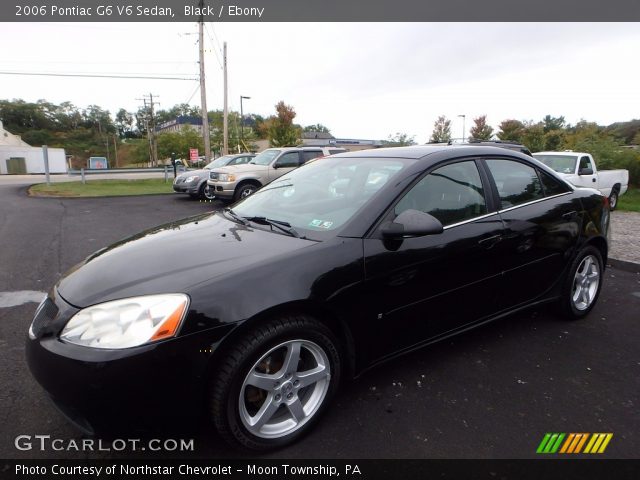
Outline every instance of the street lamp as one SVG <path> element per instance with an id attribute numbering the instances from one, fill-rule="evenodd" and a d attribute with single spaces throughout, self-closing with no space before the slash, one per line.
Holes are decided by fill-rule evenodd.
<path id="1" fill-rule="evenodd" d="M 464 144 L 466 131 L 465 128 L 465 119 L 466 117 L 463 113 L 462 115 L 458 115 L 458 117 L 462 117 L 463 125 L 463 130 L 462 128 L 463 133 L 462 137 L 462 141 Z"/>
<path id="2" fill-rule="evenodd" d="M 243 130 L 244 124 L 243 105 L 243 99 L 249 99 L 252 97 L 246 96 L 240 96 L 241 117 L 241 140 L 243 144 L 243 149 L 244 147 L 244 134 Z"/>

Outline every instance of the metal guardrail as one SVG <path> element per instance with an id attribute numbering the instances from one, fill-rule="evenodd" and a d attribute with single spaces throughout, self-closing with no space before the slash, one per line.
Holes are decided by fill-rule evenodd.
<path id="1" fill-rule="evenodd" d="M 164 181 L 169 183 L 169 177 L 173 178 L 173 167 L 165 166 L 164 167 L 146 168 L 130 168 L 108 169 L 90 169 L 70 170 L 67 172 L 69 176 L 79 175 L 83 184 L 86 182 L 86 175 L 115 174 L 147 173 L 164 173 Z M 184 167 L 182 168 L 178 167 L 176 171 L 176 176 L 181 173 L 187 171 Z"/>
<path id="2" fill-rule="evenodd" d="M 84 171 L 84 175 L 103 174 L 133 173 L 163 173 L 166 171 L 172 174 L 173 172 L 173 167 L 167 166 L 165 167 L 143 168 L 125 168 L 103 169 L 71 169 L 67 171 L 68 175 L 82 175 Z M 178 167 L 177 171 L 179 174 L 187 170 Z"/>

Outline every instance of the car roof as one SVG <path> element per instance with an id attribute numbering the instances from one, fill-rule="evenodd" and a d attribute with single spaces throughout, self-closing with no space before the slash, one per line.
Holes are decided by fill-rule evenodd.
<path id="1" fill-rule="evenodd" d="M 445 145 L 441 146 L 429 145 L 417 145 L 415 146 L 379 148 L 340 153 L 333 155 L 333 157 L 388 158 L 400 158 L 419 159 L 430 154 L 448 149 L 451 146 Z"/>
<path id="2" fill-rule="evenodd" d="M 430 145 L 428 144 L 403 147 L 393 147 L 364 150 L 334 154 L 332 157 L 373 158 L 396 158 L 419 159 L 439 153 L 445 155 L 449 152 L 451 157 L 462 156 L 459 154 L 472 156 L 492 154 L 497 155 L 511 154 L 517 156 L 520 154 L 524 155 L 519 150 L 506 148 L 498 145 L 494 146 L 484 144 L 480 145 L 476 144 L 440 145 Z"/>

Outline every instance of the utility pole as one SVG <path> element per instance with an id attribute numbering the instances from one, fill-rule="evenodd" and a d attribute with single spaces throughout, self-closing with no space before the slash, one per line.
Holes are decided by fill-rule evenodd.
<path id="1" fill-rule="evenodd" d="M 145 119 L 145 126 L 149 143 L 149 157 L 151 166 L 157 166 L 158 160 L 157 145 L 157 141 L 155 133 L 155 122 L 154 105 L 159 103 L 154 101 L 154 96 L 150 93 L 148 97 L 148 100 L 146 95 L 136 100 L 142 100 L 144 103 Z"/>
<path id="2" fill-rule="evenodd" d="M 158 165 L 158 161 L 157 144 L 155 128 L 154 103 L 153 96 L 150 92 L 149 96 L 150 98 L 150 121 L 152 144 L 152 166 L 156 167 Z"/>
<path id="3" fill-rule="evenodd" d="M 205 74 L 204 53 L 204 36 L 203 32 L 204 28 L 204 23 L 203 14 L 201 13 L 199 27 L 199 55 L 200 77 L 201 108 L 202 112 L 202 118 L 203 136 L 205 152 L 205 163 L 210 161 L 211 157 L 211 153 L 210 136 L 206 98 Z M 200 0 L 200 4 L 201 12 L 204 10 L 204 0 Z"/>
<path id="4" fill-rule="evenodd" d="M 117 143 L 116 138 L 116 134 L 114 134 L 113 139 L 114 148 L 115 160 L 115 167 L 118 168 L 119 166 L 118 160 Z"/>
<path id="5" fill-rule="evenodd" d="M 240 103 L 241 115 L 240 124 L 241 126 L 240 135 L 242 146 L 246 151 L 247 150 L 244 142 L 244 133 L 243 128 L 244 124 L 243 103 L 243 99 L 249 99 L 252 97 L 246 96 L 240 96 Z"/>
<path id="6" fill-rule="evenodd" d="M 227 75 L 227 44 L 225 41 L 223 44 L 223 65 L 224 87 L 224 102 L 223 125 L 223 150 L 222 154 L 224 155 L 228 154 L 228 98 Z"/>
<path id="7" fill-rule="evenodd" d="M 462 115 L 458 115 L 458 117 L 462 117 L 463 127 L 462 139 L 462 143 L 466 142 L 465 141 L 465 137 L 466 133 L 465 125 L 466 115 L 464 114 L 460 114 Z"/>

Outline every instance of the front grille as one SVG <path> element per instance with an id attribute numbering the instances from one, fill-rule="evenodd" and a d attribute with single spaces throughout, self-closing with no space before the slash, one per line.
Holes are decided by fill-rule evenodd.
<path id="1" fill-rule="evenodd" d="M 174 184 L 179 184 L 184 182 L 184 178 L 178 177 L 177 177 L 174 182 Z"/>
<path id="2" fill-rule="evenodd" d="M 37 309 L 32 325 L 32 330 L 34 335 L 38 336 L 41 331 L 51 323 L 51 322 L 56 316 L 59 310 L 55 304 L 50 297 L 47 297 L 43 304 Z"/>
<path id="3" fill-rule="evenodd" d="M 212 180 L 218 180 L 219 177 L 217 172 L 210 172 L 210 174 L 209 178 Z"/>

